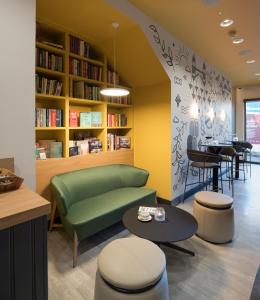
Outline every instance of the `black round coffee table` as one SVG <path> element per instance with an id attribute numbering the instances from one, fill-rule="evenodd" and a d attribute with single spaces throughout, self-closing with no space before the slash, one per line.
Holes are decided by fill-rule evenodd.
<path id="1" fill-rule="evenodd" d="M 166 216 L 166 220 L 162 222 L 155 221 L 154 218 L 148 222 L 142 222 L 137 219 L 137 215 L 139 206 L 134 207 L 125 212 L 122 220 L 125 227 L 132 233 L 138 236 L 149 240 L 159 245 L 160 246 L 161 244 L 194 256 L 194 252 L 191 251 L 173 244 L 172 243 L 180 241 L 185 240 L 191 237 L 196 233 L 198 226 L 197 222 L 193 216 L 187 212 L 183 210 L 173 206 L 167 205 L 159 205 L 165 209 Z"/>

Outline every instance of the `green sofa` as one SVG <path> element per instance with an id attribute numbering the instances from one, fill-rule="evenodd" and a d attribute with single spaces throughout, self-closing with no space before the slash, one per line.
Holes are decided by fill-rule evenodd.
<path id="1" fill-rule="evenodd" d="M 73 267 L 77 264 L 78 247 L 78 243 L 82 240 L 120 221 L 125 211 L 131 207 L 137 205 L 154 205 L 156 202 L 156 191 L 152 189 L 144 188 L 148 178 L 149 174 L 146 170 L 126 165 L 117 164 L 84 169 L 61 174 L 54 176 L 51 180 L 51 186 L 61 220 L 64 227 L 69 236 L 74 242 Z"/>

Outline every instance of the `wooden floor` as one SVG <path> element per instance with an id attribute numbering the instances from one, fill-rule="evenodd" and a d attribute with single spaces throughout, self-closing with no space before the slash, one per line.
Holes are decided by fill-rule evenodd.
<path id="1" fill-rule="evenodd" d="M 216 245 L 205 242 L 195 236 L 189 240 L 179 244 L 196 252 L 196 257 L 191 257 L 171 249 L 164 248 L 167 259 L 167 267 L 170 293 L 171 299 L 190 300 L 249 300 L 254 280 L 260 261 L 260 165 L 253 167 L 251 179 L 247 180 L 245 184 L 241 181 L 235 183 L 235 202 L 234 200 L 236 234 L 233 242 L 225 245 Z M 86 241 L 82 244 L 78 268 L 72 269 L 72 243 L 67 241 L 66 236 L 63 232 L 53 232 L 49 234 L 49 300 L 93 300 L 93 295 L 97 262 L 97 256 L 102 248 L 113 239 L 129 236 L 128 231 L 124 230 L 122 225 L 116 225 L 109 230 L 105 231 Z M 186 203 L 178 206 L 188 211 L 192 212 L 192 197 L 185 202 Z"/>

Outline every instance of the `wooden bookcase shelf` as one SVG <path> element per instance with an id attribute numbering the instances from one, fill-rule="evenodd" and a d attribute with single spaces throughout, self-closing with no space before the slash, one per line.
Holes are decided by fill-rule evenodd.
<path id="1" fill-rule="evenodd" d="M 62 57 L 62 68 L 63 72 L 54 71 L 49 69 L 36 66 L 35 70 L 37 74 L 51 80 L 62 82 L 62 87 L 61 96 L 36 93 L 35 97 L 36 101 L 36 108 L 51 109 L 62 110 L 62 123 L 63 127 L 35 127 L 36 143 L 40 140 L 55 140 L 62 143 L 62 159 L 69 159 L 69 149 L 70 141 L 75 139 L 74 135 L 76 135 L 82 131 L 91 138 L 98 138 L 102 143 L 102 152 L 97 154 L 78 155 L 74 159 L 86 156 L 95 158 L 104 156 L 108 152 L 112 152 L 108 148 L 108 136 L 112 134 L 122 136 L 130 137 L 131 143 L 131 151 L 133 151 L 133 106 L 129 104 L 113 103 L 109 102 L 108 98 L 101 96 L 100 100 L 96 100 L 77 98 L 73 97 L 74 93 L 73 89 L 77 82 L 84 82 L 84 87 L 97 88 L 111 87 L 114 85 L 107 82 L 108 62 L 106 56 L 94 47 L 86 39 L 68 31 L 51 26 L 42 22 L 37 23 L 40 29 L 41 35 L 40 39 L 36 41 L 36 47 L 58 56 Z M 70 111 L 73 110 L 79 112 L 102 112 L 102 127 L 74 127 L 70 126 Z M 94 77 L 102 80 L 97 80 L 81 76 L 70 74 L 70 62 L 77 60 L 80 68 L 85 64 L 90 65 L 100 70 L 102 77 Z M 124 114 L 127 118 L 127 126 L 111 127 L 108 126 L 108 114 Z M 78 54 L 82 51 L 71 50 L 71 36 L 80 43 L 84 43 L 84 48 L 87 43 L 90 47 L 90 58 Z M 42 165 L 53 159 L 53 158 L 41 162 Z M 120 150 L 114 150 L 113 152 L 121 153 Z M 76 73 L 82 74 L 82 70 Z M 123 87 L 130 90 L 130 87 Z M 63 160 L 57 157 L 58 161 Z M 116 87 L 122 87 L 120 84 Z M 126 149 L 121 150 L 126 152 Z"/>

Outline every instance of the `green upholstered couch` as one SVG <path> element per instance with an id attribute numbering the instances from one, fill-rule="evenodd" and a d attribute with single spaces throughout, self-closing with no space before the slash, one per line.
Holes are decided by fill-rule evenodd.
<path id="1" fill-rule="evenodd" d="M 124 212 L 131 207 L 137 205 L 154 205 L 156 201 L 156 191 L 152 189 L 144 188 L 148 178 L 149 174 L 146 170 L 126 165 L 117 164 L 84 169 L 61 174 L 54 176 L 51 180 L 51 186 L 61 220 L 67 233 L 74 241 L 74 246 L 73 265 L 76 266 L 78 247 L 78 242 L 120 221 Z"/>

